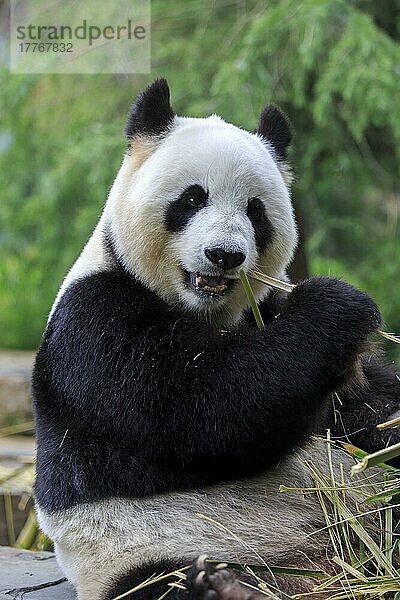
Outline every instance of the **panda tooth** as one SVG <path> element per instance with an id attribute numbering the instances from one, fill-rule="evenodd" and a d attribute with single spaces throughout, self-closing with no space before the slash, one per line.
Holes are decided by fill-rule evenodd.
<path id="1" fill-rule="evenodd" d="M 199 273 L 191 273 L 192 284 L 197 288 L 209 293 L 220 293 L 225 292 L 228 286 L 226 282 L 222 277 L 220 283 L 213 285 L 208 282 L 207 276 L 204 276 Z M 212 277 L 215 280 L 219 279 L 215 276 Z M 211 275 L 209 279 L 212 279 Z"/>

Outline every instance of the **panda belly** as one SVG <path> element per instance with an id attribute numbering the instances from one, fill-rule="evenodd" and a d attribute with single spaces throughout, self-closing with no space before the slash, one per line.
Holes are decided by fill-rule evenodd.
<path id="1" fill-rule="evenodd" d="M 310 568 L 323 559 L 324 548 L 327 542 L 326 533 L 308 539 L 311 533 L 324 528 L 325 522 L 318 500 L 313 494 L 279 493 L 279 485 L 284 484 L 290 487 L 312 488 L 314 484 L 306 463 L 310 462 L 328 472 L 328 460 L 323 442 L 315 442 L 282 463 L 277 470 L 273 469 L 255 478 L 239 480 L 188 492 L 172 493 L 144 498 L 109 498 L 97 502 L 82 504 L 66 510 L 51 512 L 38 506 L 39 525 L 54 541 L 58 561 L 69 580 L 77 587 L 79 600 L 100 599 L 112 588 L 112 583 L 127 572 L 131 573 L 134 585 L 142 582 L 135 579 L 135 572 L 148 565 L 157 565 L 172 560 L 179 567 L 191 564 L 199 554 L 204 553 L 216 560 L 265 565 L 304 564 Z M 335 467 L 339 476 L 339 465 L 344 462 L 344 469 L 348 474 L 352 460 L 342 453 L 334 453 Z"/>

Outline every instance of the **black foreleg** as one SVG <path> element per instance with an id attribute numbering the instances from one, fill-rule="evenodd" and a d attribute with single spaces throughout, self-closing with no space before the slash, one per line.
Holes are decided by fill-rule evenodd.
<path id="1" fill-rule="evenodd" d="M 347 441 L 368 452 L 373 452 L 393 444 L 400 442 L 400 427 L 393 428 L 382 431 L 377 429 L 378 424 L 400 415 L 400 376 L 394 370 L 380 362 L 376 356 L 364 360 L 363 368 L 365 380 L 339 391 L 334 401 L 336 415 L 331 415 L 332 428 L 332 434 L 342 440 Z"/>

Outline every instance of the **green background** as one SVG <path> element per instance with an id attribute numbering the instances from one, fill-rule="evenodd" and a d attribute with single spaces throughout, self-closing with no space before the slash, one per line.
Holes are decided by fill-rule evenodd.
<path id="1" fill-rule="evenodd" d="M 246 129 L 255 129 L 261 108 L 267 102 L 275 102 L 288 113 L 297 132 L 291 156 L 296 176 L 293 197 L 306 243 L 295 272 L 301 276 L 306 265 L 310 273 L 338 275 L 367 291 L 379 302 L 388 330 L 400 332 L 400 206 L 399 185 L 400 99 L 399 2 L 326 0 L 238 1 L 152 1 L 152 75 L 12 75 L 5 66 L 0 73 L 0 347 L 30 349 L 37 345 L 57 289 L 96 223 L 126 147 L 122 132 L 129 106 L 137 92 L 158 75 L 169 78 L 175 112 L 201 117 L 215 112 Z M 390 345 L 390 351 L 394 357 L 398 347 Z"/>

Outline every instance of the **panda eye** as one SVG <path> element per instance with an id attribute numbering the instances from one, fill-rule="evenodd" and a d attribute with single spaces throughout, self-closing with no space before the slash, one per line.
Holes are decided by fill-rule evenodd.
<path id="1" fill-rule="evenodd" d="M 199 185 L 193 185 L 186 189 L 183 194 L 184 199 L 186 203 L 192 207 L 197 208 L 203 207 L 206 203 L 208 198 L 208 193 Z"/>
<path id="2" fill-rule="evenodd" d="M 247 209 L 247 214 L 251 221 L 262 221 L 265 215 L 264 205 L 262 201 L 258 198 L 254 197 L 249 199 Z"/>
<path id="3" fill-rule="evenodd" d="M 186 201 L 192 206 L 198 207 L 199 206 L 203 204 L 203 199 L 198 197 L 192 196 L 188 196 Z"/>
<path id="4" fill-rule="evenodd" d="M 165 213 L 165 223 L 168 230 L 172 232 L 176 232 L 180 231 L 186 226 L 190 219 L 198 213 L 202 208 L 206 206 L 208 198 L 208 192 L 201 186 L 197 184 L 194 184 L 183 190 L 178 197 L 167 205 Z"/>

